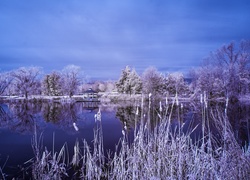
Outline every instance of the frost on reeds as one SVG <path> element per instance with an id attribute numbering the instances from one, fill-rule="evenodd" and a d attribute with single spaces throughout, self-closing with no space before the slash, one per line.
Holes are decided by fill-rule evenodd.
<path id="1" fill-rule="evenodd" d="M 101 121 L 97 121 L 96 127 L 94 131 L 94 138 L 92 147 L 84 139 L 82 147 L 77 140 L 74 150 L 74 155 L 71 164 L 76 167 L 80 167 L 73 170 L 80 171 L 79 176 L 82 179 L 177 179 L 248 179 L 250 170 L 250 150 L 248 146 L 243 150 L 236 141 L 229 123 L 224 113 L 218 110 L 210 111 L 208 116 L 208 109 L 203 101 L 206 99 L 204 95 L 201 101 L 205 107 L 202 113 L 202 118 L 200 123 L 203 127 L 201 140 L 194 141 L 190 136 L 195 129 L 191 129 L 188 133 L 180 133 L 180 131 L 173 130 L 169 127 L 173 109 L 173 104 L 169 109 L 169 103 L 162 107 L 160 122 L 153 129 L 149 127 L 148 122 L 140 123 L 134 135 L 134 141 L 130 144 L 127 137 L 128 133 L 125 123 L 122 138 L 117 146 L 117 150 L 111 154 L 105 155 L 103 143 L 103 138 Z M 37 158 L 34 165 L 37 174 L 36 178 L 50 177 L 51 178 L 66 175 L 64 158 L 65 150 L 63 150 L 59 153 L 52 153 L 45 150 L 41 155 L 35 150 Z M 220 134 L 220 140 L 216 139 L 207 127 L 208 121 L 213 121 Z M 41 174 L 37 173 L 39 169 Z M 173 103 L 178 100 L 176 98 Z"/>
<path id="2" fill-rule="evenodd" d="M 68 159 L 67 154 L 66 142 L 59 151 L 59 153 L 54 151 L 54 149 L 52 151 L 48 151 L 46 147 L 43 151 L 42 146 L 42 142 L 41 138 L 42 136 L 38 139 L 37 135 L 35 130 L 35 134 L 32 140 L 32 146 L 35 156 L 33 160 L 32 167 L 32 178 L 35 179 L 42 179 L 46 180 L 53 179 L 63 179 L 63 177 L 67 177 L 68 176 L 66 168 L 68 163 L 66 160 Z M 54 144 L 53 147 L 54 148 Z"/>

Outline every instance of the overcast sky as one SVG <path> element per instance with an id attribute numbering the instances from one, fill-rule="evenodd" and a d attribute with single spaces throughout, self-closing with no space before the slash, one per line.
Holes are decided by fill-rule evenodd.
<path id="1" fill-rule="evenodd" d="M 119 78 L 121 70 L 127 65 L 135 68 L 140 75 L 148 66 L 155 66 L 160 72 L 167 72 L 180 71 L 186 73 L 191 68 L 200 65 L 201 61 L 212 51 L 232 41 L 238 42 L 242 39 L 250 39 L 250 0 L 245 0 L 130 0 L 0 0 L 0 71 L 12 70 L 22 66 L 42 66 L 46 74 L 54 70 L 61 70 L 65 65 L 73 64 L 81 67 L 87 75 L 94 79 L 106 80 Z"/>

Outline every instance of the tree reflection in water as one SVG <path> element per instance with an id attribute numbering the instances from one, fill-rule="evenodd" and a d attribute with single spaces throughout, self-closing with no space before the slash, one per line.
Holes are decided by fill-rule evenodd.
<path id="1" fill-rule="evenodd" d="M 63 117 L 62 104 L 58 103 L 46 103 L 48 104 L 44 104 L 43 107 L 42 111 L 44 120 L 47 122 L 58 123 L 62 118 Z"/>
<path id="2" fill-rule="evenodd" d="M 250 104 L 244 104 L 237 102 L 229 104 L 228 108 L 227 115 L 231 124 L 234 134 L 238 143 L 242 145 L 242 146 L 246 146 L 249 144 L 250 130 Z"/>
<path id="3" fill-rule="evenodd" d="M 19 153 L 22 147 L 22 152 L 27 153 L 27 147 L 30 147 L 30 137 L 28 137 L 27 146 L 20 147 L 24 140 L 17 143 L 20 137 L 19 133 L 33 134 L 35 129 L 41 132 L 47 130 L 46 127 L 50 126 L 49 133 L 59 129 L 55 142 L 60 146 L 66 142 L 71 150 L 74 145 L 76 138 L 81 139 L 86 139 L 91 144 L 94 137 L 93 130 L 100 127 L 97 125 L 102 125 L 103 135 L 104 139 L 103 144 L 107 149 L 116 149 L 115 144 L 117 144 L 122 136 L 122 130 L 127 130 L 129 143 L 133 141 L 133 133 L 136 126 L 140 124 L 147 125 L 146 133 L 156 126 L 157 126 L 159 121 L 170 120 L 172 130 L 180 130 L 184 133 L 198 126 L 192 134 L 195 139 L 202 137 L 201 130 L 202 119 L 204 115 L 203 106 L 197 102 L 192 103 L 188 102 L 181 102 L 178 104 L 165 104 L 158 102 L 152 102 L 150 107 L 147 101 L 142 108 L 138 103 L 130 104 L 126 106 L 114 106 L 107 111 L 108 107 L 99 106 L 102 112 L 102 121 L 94 122 L 94 115 L 98 111 L 93 104 L 88 105 L 81 103 L 37 103 L 23 102 L 21 103 L 12 103 L 0 104 L 0 123 L 1 129 L 5 128 L 19 134 L 16 136 L 11 137 L 14 133 L 4 134 L 1 141 L 2 145 L 0 154 L 4 155 L 4 146 L 14 143 L 16 148 L 14 155 Z M 228 105 L 227 116 L 231 124 L 231 127 L 239 144 L 246 146 L 249 140 L 250 105 L 245 104 L 236 103 Z M 217 129 L 216 124 L 210 116 L 215 112 L 219 112 L 223 114 L 225 109 L 225 103 L 220 103 L 210 102 L 206 111 L 206 126 L 205 133 L 209 133 L 208 127 L 212 130 L 216 138 L 220 139 L 222 137 Z M 15 146 L 6 146 L 5 153 L 9 155 L 10 148 Z M 54 143 L 48 143 L 47 147 L 51 149 Z M 79 131 L 75 131 L 74 124 L 79 127 Z M 52 141 L 52 136 L 49 137 L 43 139 Z M 122 128 L 120 122 L 116 120 L 119 119 L 123 124 Z M 18 160 L 20 155 L 16 155 Z M 28 160 L 26 158 L 22 163 Z"/>
<path id="4" fill-rule="evenodd" d="M 223 113 L 225 110 L 225 102 L 208 102 L 208 107 L 206 110 L 205 114 L 202 114 L 203 108 L 201 104 L 197 103 L 183 102 L 178 105 L 174 104 L 165 104 L 160 106 L 161 103 L 155 102 L 150 106 L 145 102 L 143 107 L 132 104 L 117 107 L 116 116 L 123 124 L 123 126 L 127 126 L 129 130 L 134 130 L 136 125 L 141 124 L 147 124 L 148 128 L 150 129 L 154 128 L 158 124 L 160 120 L 164 120 L 170 119 L 170 126 L 173 131 L 176 131 L 180 128 L 183 133 L 186 133 L 192 131 L 191 135 L 193 139 L 198 140 L 202 135 L 202 120 L 205 115 L 206 121 L 205 134 L 209 135 L 210 129 L 214 133 L 214 137 L 219 141 L 221 137 L 221 133 L 216 126 L 216 123 L 212 117 L 212 113 L 219 112 Z M 227 112 L 227 116 L 231 125 L 232 129 L 239 144 L 243 146 L 248 145 L 250 134 L 250 105 L 238 103 L 229 103 Z M 192 129 L 197 128 L 194 130 Z"/>
<path id="5" fill-rule="evenodd" d="M 11 103 L 7 104 L 8 110 L 8 124 L 4 127 L 8 126 L 6 127 L 10 129 L 13 131 L 21 133 L 33 132 L 35 120 L 38 117 L 40 112 L 41 112 L 41 104 L 35 104 L 27 102 L 23 102 L 21 103 Z"/>
<path id="6" fill-rule="evenodd" d="M 2 128 L 6 128 L 19 133 L 32 133 L 36 124 L 38 129 L 42 130 L 46 125 L 44 124 L 49 123 L 54 124 L 58 127 L 72 133 L 76 133 L 73 124 L 81 123 L 81 128 L 87 126 L 87 121 L 84 121 L 87 112 L 92 112 L 92 110 L 98 110 L 93 107 L 99 105 L 76 103 L 37 103 L 24 102 L 20 103 L 8 103 L 0 105 L 0 124 Z M 148 102 L 144 102 L 143 109 L 139 104 L 141 103 L 132 103 L 125 106 L 117 105 L 116 109 L 110 109 L 116 113 L 115 117 L 119 119 L 123 124 L 123 128 L 126 124 L 128 130 L 135 128 L 136 124 L 147 124 L 150 129 L 154 128 L 161 119 L 170 119 L 172 129 L 180 127 L 186 132 L 196 126 L 198 128 L 194 131 L 195 137 L 200 136 L 202 113 L 202 106 L 198 103 L 180 102 L 178 106 L 176 105 L 160 103 L 158 102 L 152 102 L 151 106 L 148 105 Z M 227 112 L 227 115 L 230 122 L 236 138 L 241 145 L 244 145 L 248 142 L 250 133 L 250 105 L 237 102 L 229 104 Z M 224 112 L 225 103 L 221 103 L 209 102 L 207 118 L 210 119 L 210 112 L 217 111 Z M 209 120 L 208 124 L 211 129 L 216 129 L 216 124 Z"/>
<path id="7" fill-rule="evenodd" d="M 14 132 L 19 133 L 24 133 L 32 134 L 34 130 L 35 124 L 38 131 L 42 131 L 45 127 L 49 123 L 56 125 L 57 127 L 69 132 L 69 131 L 74 132 L 73 123 L 77 123 L 79 121 L 84 125 L 85 122 L 80 120 L 82 120 L 86 119 L 86 112 L 89 112 L 89 109 L 85 109 L 85 107 L 80 103 L 33 103 L 25 101 L 21 103 L 8 103 L 0 105 L 0 123 L 1 127 L 9 129 Z M 92 110 L 94 109 L 92 106 Z"/>

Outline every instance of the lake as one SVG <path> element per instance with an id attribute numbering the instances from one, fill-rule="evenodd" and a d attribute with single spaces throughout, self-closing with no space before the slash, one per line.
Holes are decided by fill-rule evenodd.
<path id="1" fill-rule="evenodd" d="M 101 122 L 103 134 L 104 150 L 114 152 L 118 144 L 125 126 L 127 127 L 129 141 L 133 142 L 133 133 L 135 129 L 135 125 L 146 123 L 151 127 L 157 126 L 157 122 L 162 118 L 166 109 L 163 102 L 161 106 L 157 101 L 154 106 L 150 106 L 146 101 L 142 109 L 140 102 L 126 103 L 122 105 L 114 104 L 104 104 L 93 102 L 88 103 L 84 102 L 70 103 L 46 103 L 17 102 L 13 103 L 0 103 L 0 166 L 3 172 L 10 177 L 22 177 L 25 169 L 29 168 L 30 164 L 26 162 L 34 157 L 34 153 L 32 147 L 32 139 L 35 134 L 41 135 L 43 148 L 46 147 L 51 150 L 59 151 L 62 146 L 67 142 L 69 157 L 72 157 L 74 145 L 77 139 L 80 143 L 85 139 L 91 146 L 94 136 L 94 130 L 98 123 L 94 116 L 100 111 L 101 113 Z M 199 103 L 183 102 L 178 106 L 174 106 L 171 116 L 171 127 L 173 131 L 182 125 L 182 131 L 186 133 L 196 127 L 191 135 L 193 139 L 198 140 L 201 135 L 201 131 L 202 108 Z M 250 126 L 250 105 L 245 105 L 236 103 L 229 105 L 227 112 L 231 125 L 239 144 L 245 146 L 248 142 Z M 223 103 L 210 103 L 209 107 L 211 112 L 216 106 L 216 109 L 220 108 L 223 113 Z M 216 129 L 211 121 L 210 125 L 216 135 Z M 164 115 L 169 117 L 169 114 Z"/>

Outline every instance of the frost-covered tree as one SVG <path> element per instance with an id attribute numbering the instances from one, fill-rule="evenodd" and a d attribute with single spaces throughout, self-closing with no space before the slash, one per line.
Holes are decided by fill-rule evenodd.
<path id="1" fill-rule="evenodd" d="M 107 81 L 106 84 L 106 92 L 110 92 L 114 90 L 115 88 L 115 82 L 111 81 Z"/>
<path id="2" fill-rule="evenodd" d="M 136 69 L 132 69 L 128 66 L 126 66 L 124 70 L 122 70 L 121 76 L 117 83 L 116 84 L 116 85 L 118 92 L 122 93 L 126 93 L 131 95 L 132 94 L 140 93 L 142 89 L 142 82 L 140 77 L 135 70 Z"/>
<path id="3" fill-rule="evenodd" d="M 123 68 L 121 75 L 119 79 L 116 83 L 116 87 L 118 92 L 122 93 L 126 93 L 126 89 L 125 84 L 127 84 L 126 81 L 128 81 L 129 75 L 131 71 L 130 67 L 128 66 L 126 66 L 124 70 Z"/>
<path id="4" fill-rule="evenodd" d="M 250 83 L 249 79 L 250 75 L 250 70 L 249 66 L 250 58 L 250 41 L 242 40 L 239 45 L 238 45 L 233 42 L 223 46 L 214 52 L 210 54 L 210 55 L 207 59 L 205 64 L 201 68 L 196 71 L 196 82 L 194 82 L 196 85 L 196 92 L 202 90 L 210 92 L 211 97 L 218 96 L 227 96 L 231 98 L 237 98 L 241 94 L 249 92 L 249 87 Z"/>
<path id="5" fill-rule="evenodd" d="M 225 92 L 226 93 L 223 81 L 223 73 L 219 67 L 215 67 L 210 65 L 205 65 L 207 66 L 203 66 L 195 70 L 193 73 L 192 79 L 193 79 L 192 83 L 193 89 L 194 94 L 199 96 L 202 93 L 206 92 L 208 98 L 216 98 L 220 97 L 225 96 Z"/>
<path id="6" fill-rule="evenodd" d="M 11 83 L 13 79 L 13 77 L 11 76 L 9 72 L 2 72 L 4 73 L 0 73 L 0 95 L 4 94 L 6 90 L 9 86 Z"/>
<path id="7" fill-rule="evenodd" d="M 47 95 L 56 96 L 61 95 L 62 93 L 62 79 L 60 74 L 56 72 L 52 72 L 51 74 L 48 74 L 44 77 L 42 85 L 43 87 L 43 94 Z"/>
<path id="8" fill-rule="evenodd" d="M 41 68 L 37 67 L 22 67 L 12 72 L 11 74 L 14 79 L 13 78 L 13 82 L 16 88 L 15 90 L 17 94 L 19 94 L 24 95 L 27 100 L 29 94 L 39 94 L 40 92 L 40 85 L 39 76 L 41 73 Z"/>
<path id="9" fill-rule="evenodd" d="M 91 84 L 89 85 L 91 85 L 90 88 L 91 88 L 95 91 L 100 92 L 104 92 L 106 88 L 104 82 L 98 81 L 96 81 Z"/>
<path id="10" fill-rule="evenodd" d="M 163 75 L 159 72 L 157 70 L 155 67 L 149 67 L 144 71 L 142 75 L 142 79 L 143 93 L 147 94 L 151 93 L 153 95 L 159 95 L 164 93 L 165 86 L 164 79 Z"/>
<path id="11" fill-rule="evenodd" d="M 125 87 L 126 92 L 130 94 L 130 95 L 133 94 L 140 93 L 142 89 L 142 82 L 140 77 L 135 70 L 136 69 L 132 69 L 132 70 L 128 76 L 128 80 L 124 83 L 126 83 L 125 85 L 126 89 Z"/>
<path id="12" fill-rule="evenodd" d="M 62 74 L 63 82 L 62 86 L 64 94 L 69 95 L 70 97 L 74 95 L 74 93 L 76 93 L 81 82 L 82 81 L 85 79 L 80 67 L 78 66 L 72 65 L 68 65 L 62 70 Z"/>
<path id="13" fill-rule="evenodd" d="M 250 51 L 250 41 L 248 41 L 242 40 L 238 46 L 233 42 L 232 42 L 227 45 L 225 45 L 220 48 L 215 52 L 212 55 L 213 60 L 218 67 L 220 68 L 223 73 L 223 82 L 225 86 L 228 96 L 233 96 L 237 97 L 241 92 L 242 84 L 248 83 L 247 84 L 248 87 L 250 82 L 246 81 L 246 78 L 249 78 L 249 73 Z"/>
<path id="14" fill-rule="evenodd" d="M 171 73 L 166 75 L 165 80 L 166 91 L 171 95 L 175 95 L 177 92 L 179 96 L 180 95 L 184 96 L 189 94 L 189 88 L 187 84 L 184 80 L 184 75 L 181 73 L 175 72 L 177 73 Z"/>

